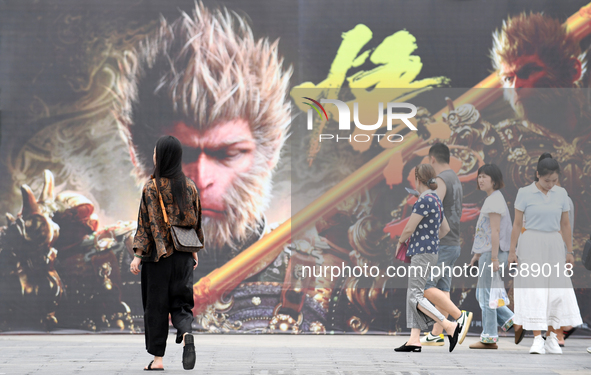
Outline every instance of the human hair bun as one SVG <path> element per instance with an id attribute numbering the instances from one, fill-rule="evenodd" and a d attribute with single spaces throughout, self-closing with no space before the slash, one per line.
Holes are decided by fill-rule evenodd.
<path id="1" fill-rule="evenodd" d="M 437 178 L 432 178 L 428 180 L 427 186 L 432 190 L 436 190 L 438 186 L 436 179 Z"/>
<path id="2" fill-rule="evenodd" d="M 551 159 L 553 158 L 551 154 L 547 152 L 543 152 L 545 153 L 541 154 L 538 160 L 538 163 L 545 159 L 549 158 Z"/>
<path id="3" fill-rule="evenodd" d="M 429 164 L 419 164 L 415 169 L 415 178 L 421 183 L 426 186 L 430 189 L 437 189 L 437 184 L 435 180 L 436 174 L 434 168 Z"/>

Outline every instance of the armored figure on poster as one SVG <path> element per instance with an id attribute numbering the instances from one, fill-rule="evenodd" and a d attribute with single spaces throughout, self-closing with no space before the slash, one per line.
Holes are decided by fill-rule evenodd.
<path id="1" fill-rule="evenodd" d="M 451 143 L 472 148 L 488 163 L 496 163 L 503 169 L 508 197 L 515 197 L 518 189 L 533 182 L 537 163 L 540 155 L 545 152 L 550 152 L 562 166 L 561 184 L 569 193 L 576 207 L 588 207 L 591 202 L 591 192 L 588 188 L 591 184 L 591 117 L 587 85 L 583 80 L 586 69 L 586 60 L 577 40 L 556 20 L 540 14 L 521 14 L 507 20 L 500 31 L 495 32 L 492 53 L 493 65 L 503 85 L 505 98 L 517 114 L 517 118 L 505 120 L 493 125 L 482 118 L 478 110 L 471 105 L 464 105 L 456 109 L 451 107 L 447 120 L 453 132 Z M 586 210 L 575 209 L 575 230 L 587 234 L 591 228 L 591 218 Z"/>
<path id="2" fill-rule="evenodd" d="M 494 66 L 506 89 L 505 97 L 518 115 L 516 119 L 504 120 L 495 125 L 483 119 L 479 111 L 472 104 L 454 108 L 452 101 L 448 99 L 448 113 L 443 117 L 453 133 L 445 142 L 449 145 L 460 180 L 466 183 L 465 194 L 468 198 L 463 210 L 462 221 L 467 222 L 478 216 L 477 197 L 470 196 L 475 190 L 470 182 L 479 166 L 485 163 L 497 163 L 502 169 L 507 181 L 507 197 L 516 196 L 517 189 L 533 182 L 538 157 L 544 152 L 551 152 L 564 167 L 561 177 L 562 183 L 579 207 L 587 207 L 591 199 L 588 187 L 591 183 L 591 160 L 589 156 L 590 120 L 588 100 L 582 79 L 585 75 L 585 60 L 578 43 L 557 20 L 538 14 L 522 14 L 506 21 L 501 31 L 496 32 L 492 54 Z M 362 310 L 371 311 L 373 303 L 363 296 L 381 294 L 371 287 L 364 294 L 345 288 L 344 293 L 349 297 L 349 312 L 356 310 L 365 318 L 363 327 L 374 321 L 377 315 L 361 314 Z M 410 195 L 393 193 L 389 196 L 406 196 L 391 212 L 392 221 L 385 230 L 395 233 L 396 227 L 404 224 L 404 209 L 414 200 Z M 340 232 L 340 236 L 333 236 L 342 240 L 345 228 L 353 227 L 353 222 L 345 220 L 340 222 L 332 220 L 332 229 L 319 231 L 323 236 L 330 232 Z M 584 210 L 577 210 L 576 220 L 577 229 L 588 234 L 591 221 Z M 401 176 L 405 177 L 413 163 L 425 153 L 417 150 L 405 158 Z M 425 108 L 418 108 L 417 124 L 423 124 L 436 121 Z M 323 86 L 319 85 L 317 100 L 327 93 L 338 94 L 338 89 L 320 91 Z M 314 155 L 319 151 L 314 145 L 309 149 Z M 373 208 L 378 200 L 372 200 L 368 206 Z M 332 248 L 345 248 L 331 243 Z M 349 280 L 359 286 L 359 280 Z M 376 278 L 373 287 L 380 285 Z"/>
<path id="3" fill-rule="evenodd" d="M 0 279 L 2 294 L 0 298 L 0 331 L 37 329 L 47 331 L 58 329 L 80 329 L 93 331 L 109 329 L 135 331 L 129 307 L 122 299 L 123 290 L 131 286 L 121 271 L 122 265 L 130 261 L 131 257 L 126 245 L 135 224 L 129 222 L 121 222 L 97 232 L 99 225 L 92 203 L 82 195 L 67 191 L 54 196 L 54 178 L 52 172 L 45 170 L 42 192 L 38 200 L 26 184 L 21 187 L 23 202 L 22 211 L 16 217 L 7 212 L 8 225 L 0 229 Z"/>

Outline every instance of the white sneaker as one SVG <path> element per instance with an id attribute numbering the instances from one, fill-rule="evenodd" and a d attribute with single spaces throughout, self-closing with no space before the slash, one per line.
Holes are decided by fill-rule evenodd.
<path id="1" fill-rule="evenodd" d="M 541 337 L 543 336 L 539 335 L 534 337 L 534 340 L 529 352 L 531 354 L 545 354 L 545 340 Z"/>
<path id="2" fill-rule="evenodd" d="M 591 354 L 591 347 L 588 347 L 587 350 L 587 352 Z"/>
<path id="3" fill-rule="evenodd" d="M 460 318 L 456 320 L 461 326 L 461 330 L 459 335 L 458 344 L 462 344 L 470 327 L 473 316 L 473 313 L 462 310 Z"/>
<path id="4" fill-rule="evenodd" d="M 545 344 L 545 351 L 549 354 L 562 354 L 562 350 L 559 345 L 558 341 L 557 336 L 554 332 L 550 332 L 550 335 L 546 337 Z"/>
<path id="5" fill-rule="evenodd" d="M 438 335 L 440 336 L 435 336 L 431 334 L 431 331 L 424 336 L 420 339 L 421 345 L 424 346 L 444 346 L 444 338 L 443 334 Z"/>

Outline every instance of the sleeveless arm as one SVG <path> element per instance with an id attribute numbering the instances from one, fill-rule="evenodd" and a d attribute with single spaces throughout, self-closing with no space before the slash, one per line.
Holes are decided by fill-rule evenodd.
<path id="1" fill-rule="evenodd" d="M 437 188 L 435 191 L 439 198 L 442 203 L 447 192 L 447 188 L 445 182 L 441 177 L 437 177 L 436 179 L 438 187 Z"/>

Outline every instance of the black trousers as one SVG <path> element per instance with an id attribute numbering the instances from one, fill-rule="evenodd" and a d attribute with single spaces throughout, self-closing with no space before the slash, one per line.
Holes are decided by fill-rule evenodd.
<path id="1" fill-rule="evenodd" d="M 144 311 L 145 338 L 147 352 L 155 356 L 164 356 L 169 329 L 169 323 L 168 318 L 170 313 L 172 324 L 177 330 L 176 343 L 182 343 L 183 333 L 192 333 L 191 326 L 193 319 L 192 309 L 194 305 L 193 292 L 193 267 L 194 263 L 191 253 L 174 251 L 172 255 L 166 258 L 162 258 L 157 262 L 143 262 L 141 273 L 141 286 Z"/>

